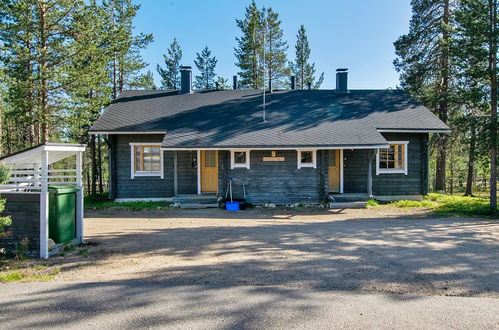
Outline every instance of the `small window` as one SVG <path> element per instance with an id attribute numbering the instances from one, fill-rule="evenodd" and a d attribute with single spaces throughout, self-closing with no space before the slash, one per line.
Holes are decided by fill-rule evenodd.
<path id="1" fill-rule="evenodd" d="M 298 168 L 307 167 L 311 167 L 315 168 L 316 166 L 315 151 L 313 150 L 303 150 L 298 152 Z"/>
<path id="2" fill-rule="evenodd" d="M 216 161 L 216 151 L 207 150 L 206 152 L 205 150 L 205 167 L 215 167 L 217 166 Z"/>
<path id="3" fill-rule="evenodd" d="M 377 174 L 382 173 L 403 173 L 407 174 L 407 146 L 408 142 L 390 142 L 389 148 L 383 148 L 378 150 L 377 159 Z"/>
<path id="4" fill-rule="evenodd" d="M 249 169 L 249 151 L 245 150 L 241 151 L 232 151 L 231 154 L 231 168 L 235 168 L 239 167 L 240 168 L 244 168 L 242 167 Z"/>
<path id="5" fill-rule="evenodd" d="M 131 145 L 132 149 L 132 179 L 136 176 L 159 176 L 163 177 L 162 168 L 162 158 L 161 149 L 159 145 L 135 145 Z"/>

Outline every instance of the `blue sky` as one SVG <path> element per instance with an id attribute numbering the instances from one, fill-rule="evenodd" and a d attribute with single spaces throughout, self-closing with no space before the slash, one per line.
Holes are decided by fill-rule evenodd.
<path id="1" fill-rule="evenodd" d="M 410 0 L 307 0 L 303 1 L 287 0 L 259 0 L 256 5 L 270 7 L 279 13 L 285 38 L 289 43 L 288 59 L 294 59 L 294 45 L 299 25 L 304 24 L 307 31 L 312 52 L 310 60 L 316 63 L 317 73 L 325 72 L 325 81 L 321 88 L 335 88 L 335 68 L 342 67 L 349 67 L 349 87 L 353 89 L 383 88 L 394 87 L 398 84 L 398 75 L 393 67 L 394 51 L 393 42 L 402 34 L 407 33 L 410 16 Z M 143 53 L 144 59 L 150 64 L 149 69 L 154 73 L 156 84 L 160 85 L 155 65 L 164 63 L 162 55 L 175 36 L 179 42 L 183 52 L 182 64 L 194 66 L 195 53 L 207 45 L 218 59 L 217 74 L 230 80 L 232 76 L 237 73 L 238 69 L 235 64 L 234 49 L 236 42 L 234 38 L 240 34 L 234 19 L 243 17 L 245 8 L 251 0 L 134 0 L 142 6 L 134 22 L 136 32 L 154 33 L 154 41 Z"/>

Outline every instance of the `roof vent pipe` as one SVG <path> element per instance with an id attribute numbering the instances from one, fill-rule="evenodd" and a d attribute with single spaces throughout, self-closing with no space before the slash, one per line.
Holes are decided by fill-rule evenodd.
<path id="1" fill-rule="evenodd" d="M 234 90 L 238 89 L 238 79 L 237 75 L 234 75 L 233 78 L 233 88 Z"/>
<path id="2" fill-rule="evenodd" d="M 290 77 L 290 89 L 293 90 L 295 89 L 295 81 L 296 77 L 294 75 Z"/>
<path id="3" fill-rule="evenodd" d="M 190 94 L 193 92 L 192 89 L 192 68 L 189 66 L 182 66 L 180 67 L 181 81 L 181 85 L 180 94 Z"/>
<path id="4" fill-rule="evenodd" d="M 336 71 L 336 93 L 348 93 L 348 69 L 346 68 L 338 68 Z"/>

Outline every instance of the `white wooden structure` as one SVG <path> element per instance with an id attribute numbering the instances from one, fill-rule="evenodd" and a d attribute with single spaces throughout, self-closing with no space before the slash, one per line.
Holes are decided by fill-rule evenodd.
<path id="1" fill-rule="evenodd" d="M 84 219 L 83 198 L 84 194 L 82 180 L 82 154 L 85 150 L 85 145 L 77 144 L 51 143 L 47 143 L 1 158 L 0 163 L 11 170 L 11 176 L 10 181 L 6 184 L 0 185 L 0 193 L 40 194 L 40 258 L 49 258 L 48 241 L 49 237 L 48 224 L 48 216 L 49 212 L 48 203 L 49 199 L 48 188 L 49 185 L 74 185 L 78 190 L 76 204 L 76 240 L 83 243 L 83 223 Z M 52 169 L 52 164 L 66 158 L 75 156 L 75 168 L 61 169 Z"/>

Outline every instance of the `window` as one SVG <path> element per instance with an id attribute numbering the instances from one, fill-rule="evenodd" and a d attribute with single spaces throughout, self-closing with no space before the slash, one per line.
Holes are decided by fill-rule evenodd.
<path id="1" fill-rule="evenodd" d="M 131 177 L 132 179 L 137 176 L 159 176 L 163 179 L 163 156 L 161 151 L 160 144 L 139 144 L 131 143 Z"/>
<path id="2" fill-rule="evenodd" d="M 389 142 L 389 148 L 378 149 L 377 156 L 377 174 L 384 173 L 403 173 L 407 175 L 407 148 L 408 142 L 404 141 L 402 142 Z"/>
<path id="3" fill-rule="evenodd" d="M 250 168 L 249 155 L 249 151 L 247 150 L 238 150 L 234 151 L 231 151 L 231 169 L 236 168 L 245 168 L 249 169 Z"/>
<path id="4" fill-rule="evenodd" d="M 307 167 L 311 167 L 316 168 L 316 159 L 315 150 L 299 150 L 298 153 L 298 168 Z"/>

